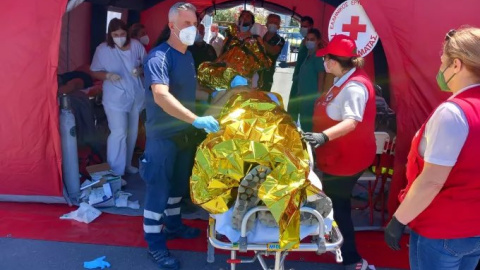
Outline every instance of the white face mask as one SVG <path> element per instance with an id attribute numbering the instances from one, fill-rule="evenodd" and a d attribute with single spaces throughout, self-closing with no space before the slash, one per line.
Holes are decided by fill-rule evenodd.
<path id="1" fill-rule="evenodd" d="M 126 37 L 113 37 L 113 40 L 116 45 L 120 48 L 121 48 L 125 45 L 126 41 Z"/>
<path id="2" fill-rule="evenodd" d="M 306 41 L 305 45 L 308 50 L 312 50 L 316 48 L 316 42 L 314 41 Z"/>
<path id="3" fill-rule="evenodd" d="M 181 30 L 180 31 L 179 35 L 177 36 L 184 45 L 189 46 L 193 45 L 194 44 L 197 32 L 197 28 L 194 26 L 189 26 L 191 27 L 187 27 Z"/>
<path id="4" fill-rule="evenodd" d="M 303 26 L 300 30 L 300 34 L 304 37 L 306 37 L 306 36 L 308 33 L 308 28 L 304 27 Z"/>
<path id="5" fill-rule="evenodd" d="M 273 24 L 270 24 L 266 27 L 268 27 L 268 31 L 271 33 L 276 33 L 278 29 L 277 30 L 277 25 Z"/>
<path id="6" fill-rule="evenodd" d="M 143 35 L 145 36 L 140 37 L 139 41 L 144 45 L 148 45 L 150 40 L 149 41 L 149 36 L 147 35 Z"/>

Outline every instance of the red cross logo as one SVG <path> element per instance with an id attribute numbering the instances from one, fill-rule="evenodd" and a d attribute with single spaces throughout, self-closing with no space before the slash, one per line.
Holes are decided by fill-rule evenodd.
<path id="1" fill-rule="evenodd" d="M 358 34 L 358 33 L 365 32 L 366 32 L 366 25 L 364 24 L 360 24 L 359 21 L 359 16 L 353 16 L 352 15 L 350 24 L 343 24 L 342 27 L 342 31 L 345 32 L 349 32 L 350 37 L 355 40 L 357 40 Z"/>

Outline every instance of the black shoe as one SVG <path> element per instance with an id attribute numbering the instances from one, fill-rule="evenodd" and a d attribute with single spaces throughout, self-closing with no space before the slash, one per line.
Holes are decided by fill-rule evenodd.
<path id="1" fill-rule="evenodd" d="M 180 264 L 178 260 L 174 257 L 172 256 L 168 250 L 158 250 L 154 251 L 150 251 L 148 252 L 154 262 L 158 265 L 159 269 L 164 270 L 177 270 L 180 268 Z"/>
<path id="2" fill-rule="evenodd" d="M 166 228 L 164 228 L 165 234 L 167 235 L 167 239 L 170 240 L 179 238 L 182 239 L 190 239 L 197 238 L 200 234 L 200 230 L 196 228 L 189 227 L 185 225 L 181 225 L 180 228 L 174 231 L 173 230 L 169 230 Z"/>

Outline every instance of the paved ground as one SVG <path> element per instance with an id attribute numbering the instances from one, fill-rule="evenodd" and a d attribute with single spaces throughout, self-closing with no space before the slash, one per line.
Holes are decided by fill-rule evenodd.
<path id="1" fill-rule="evenodd" d="M 92 260 L 105 255 L 107 260 L 111 265 L 111 270 L 153 270 L 157 269 L 147 256 L 145 249 L 141 248 L 107 246 L 101 245 L 78 244 L 57 242 L 29 240 L 6 238 L 0 238 L 0 244 L 2 252 L 0 254 L 0 270 L 79 270 L 83 269 L 83 262 Z M 174 255 L 181 260 L 183 270 L 225 270 L 229 269 L 226 263 L 227 255 L 217 255 L 214 264 L 206 263 L 206 253 L 182 251 L 173 251 Z M 293 270 L 321 269 L 330 270 L 339 270 L 344 268 L 340 265 L 298 262 L 286 262 L 286 269 Z M 258 264 L 240 265 L 237 269 L 244 270 L 257 270 L 261 268 Z M 376 268 L 382 270 L 395 270 L 386 268 Z M 273 261 L 268 261 L 269 265 L 273 265 Z"/>

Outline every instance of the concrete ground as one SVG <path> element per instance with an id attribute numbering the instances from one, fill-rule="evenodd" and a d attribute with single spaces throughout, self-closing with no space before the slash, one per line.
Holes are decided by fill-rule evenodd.
<path id="1" fill-rule="evenodd" d="M 83 269 L 83 262 L 90 261 L 102 256 L 106 256 L 105 260 L 111 264 L 110 270 L 153 270 L 158 269 L 152 261 L 148 257 L 145 249 L 141 248 L 109 246 L 45 241 L 30 240 L 6 238 L 0 238 L 0 244 L 2 252 L 0 252 L 0 270 L 79 270 Z M 211 264 L 206 262 L 206 253 L 183 251 L 174 251 L 172 252 L 181 262 L 183 270 L 226 270 L 230 267 L 226 264 L 227 256 L 217 254 L 215 258 L 215 262 Z M 321 269 L 330 270 L 338 270 L 343 269 L 342 265 L 299 262 L 286 261 L 286 269 L 293 270 Z M 236 269 L 245 270 L 256 270 L 261 269 L 258 263 L 241 265 Z M 267 261 L 268 265 L 273 267 L 273 261 Z M 390 268 L 376 268 L 382 270 L 395 270 Z"/>

